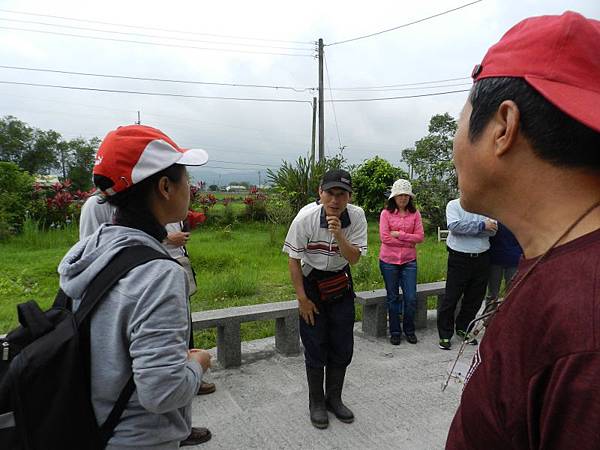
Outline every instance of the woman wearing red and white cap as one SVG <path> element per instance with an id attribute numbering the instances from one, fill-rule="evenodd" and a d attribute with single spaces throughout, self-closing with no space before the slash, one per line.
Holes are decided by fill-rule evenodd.
<path id="1" fill-rule="evenodd" d="M 189 288 L 184 269 L 174 261 L 167 259 L 156 259 L 132 269 L 113 287 L 94 310 L 90 323 L 91 373 L 91 399 L 98 424 L 104 423 L 123 387 L 133 374 L 135 389 L 108 444 L 108 449 L 142 448 L 157 450 L 178 448 L 183 440 L 187 444 L 198 444 L 211 438 L 210 430 L 191 428 L 191 403 L 199 388 L 203 374 L 210 366 L 210 355 L 204 350 L 188 350 L 190 330 L 188 298 Z M 78 308 L 89 282 L 125 247 L 144 245 L 166 254 L 162 242 L 166 236 L 165 225 L 186 219 L 189 201 L 189 183 L 185 165 L 204 165 L 209 157 L 203 150 L 184 150 L 159 130 L 145 126 L 135 125 L 120 127 L 107 135 L 99 148 L 93 172 L 95 185 L 116 209 L 114 224 L 104 224 L 70 250 L 59 265 L 60 286 L 73 301 L 73 309 Z"/>

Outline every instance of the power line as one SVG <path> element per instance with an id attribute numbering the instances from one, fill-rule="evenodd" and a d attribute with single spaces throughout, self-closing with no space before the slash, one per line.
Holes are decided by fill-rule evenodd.
<path id="1" fill-rule="evenodd" d="M 465 86 L 469 86 L 473 84 L 472 81 L 465 83 L 460 83 L 437 85 L 429 85 L 420 87 L 416 86 L 415 87 L 397 88 L 380 88 L 362 89 L 352 88 L 350 89 L 336 88 L 330 90 L 348 92 L 378 92 L 401 91 L 421 90 L 428 89 L 435 89 L 455 87 Z"/>
<path id="2" fill-rule="evenodd" d="M 338 124 L 337 117 L 335 109 L 335 103 L 333 103 L 333 95 L 331 90 L 331 86 L 329 73 L 326 59 L 324 53 L 323 55 L 323 59 L 327 78 L 328 84 L 330 88 L 329 92 L 331 101 L 332 101 L 332 110 L 333 112 L 336 129 L 339 145 L 340 151 L 343 151 L 343 147 L 341 141 Z"/>
<path id="3" fill-rule="evenodd" d="M 280 167 L 277 165 L 270 165 L 255 163 L 251 163 L 240 161 L 228 161 L 216 160 L 210 159 L 209 163 L 210 162 L 224 163 L 233 164 L 242 164 L 255 166 L 266 167 Z"/>
<path id="4" fill-rule="evenodd" d="M 409 83 L 397 84 L 388 85 L 372 86 L 353 87 L 333 88 L 335 90 L 364 90 L 386 88 L 391 88 L 409 86 L 413 86 L 430 84 L 434 84 L 448 82 L 466 80 L 471 80 L 471 77 L 460 77 L 456 78 L 451 78 L 439 80 L 426 81 Z"/>
<path id="5" fill-rule="evenodd" d="M 352 99 L 347 99 L 329 100 L 325 102 L 331 103 L 354 102 L 362 102 L 381 101 L 388 100 L 405 99 L 435 96 L 457 93 L 468 92 L 471 90 L 469 89 L 465 89 L 463 90 L 457 90 L 442 92 L 421 94 L 406 96 L 386 97 L 374 98 Z"/>
<path id="6" fill-rule="evenodd" d="M 46 14 L 28 12 L 5 9 L 0 9 L 1 12 L 39 17 L 43 17 L 80 22 L 106 25 L 127 28 L 148 30 L 155 31 L 203 36 L 210 36 L 224 38 L 250 40 L 272 42 L 280 42 L 300 44 L 314 44 L 314 42 L 308 41 L 298 41 L 260 38 L 226 35 L 203 33 L 181 30 L 133 25 L 93 20 Z"/>
<path id="7" fill-rule="evenodd" d="M 477 3 L 481 2 L 483 0 L 477 0 L 449 10 L 448 10 L 414 21 L 407 23 L 388 29 L 373 33 L 344 40 L 335 42 L 330 44 L 326 44 L 326 46 L 330 46 L 337 45 L 354 41 L 371 37 L 375 36 L 402 28 L 419 23 L 462 9 Z"/>
<path id="8" fill-rule="evenodd" d="M 256 47 L 286 50 L 296 50 L 305 51 L 310 50 L 307 48 L 274 46 L 268 45 L 230 42 L 221 42 L 212 40 L 208 40 L 184 38 L 156 35 L 154 34 L 125 32 L 121 31 L 106 30 L 95 28 L 83 27 L 61 24 L 56 24 L 45 22 L 34 21 L 6 18 L 0 17 L 0 21 L 5 21 L 53 27 L 87 31 L 132 36 L 144 37 L 158 39 L 166 39 L 187 42 L 192 42 L 209 43 L 219 45 L 226 45 L 248 47 Z"/>
<path id="9" fill-rule="evenodd" d="M 106 78 L 122 79 L 144 81 L 163 82 L 198 85 L 210 85 L 232 87 L 266 88 L 286 90 L 292 90 L 296 92 L 304 92 L 313 90 L 316 88 L 299 88 L 288 86 L 267 85 L 255 84 L 233 83 L 208 82 L 200 81 L 155 78 L 145 77 L 139 77 L 119 75 L 103 74 L 80 72 L 61 70 L 37 68 L 14 66 L 10 66 L 0 65 L 0 68 L 5 69 L 29 71 L 52 73 L 73 75 Z"/>
<path id="10" fill-rule="evenodd" d="M 25 86 L 42 87 L 76 90 L 99 92 L 121 93 L 128 94 L 174 97 L 183 98 L 210 99 L 227 100 L 244 101 L 267 102 L 292 103 L 307 103 L 311 105 L 313 103 L 307 100 L 287 99 L 251 98 L 230 97 L 216 96 L 204 96 L 183 94 L 167 93 L 153 92 L 107 89 L 83 87 L 35 83 L 17 82 L 0 80 L 0 84 L 19 85 Z"/>
<path id="11" fill-rule="evenodd" d="M 145 45 L 158 46 L 176 48 L 185 48 L 199 50 L 215 51 L 239 53 L 260 54 L 282 56 L 308 57 L 312 58 L 314 56 L 310 54 L 284 53 L 278 52 L 269 52 L 229 49 L 221 48 L 201 47 L 177 44 L 159 43 L 143 41 L 93 36 L 80 35 L 76 34 L 40 30 L 36 30 L 13 27 L 8 27 L 0 26 L 0 29 L 12 30 L 29 32 L 46 34 L 70 37 L 74 37 L 104 41 L 121 42 Z"/>

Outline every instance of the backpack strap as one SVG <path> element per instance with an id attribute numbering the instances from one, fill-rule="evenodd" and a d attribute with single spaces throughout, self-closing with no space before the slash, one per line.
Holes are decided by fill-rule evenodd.
<path id="1" fill-rule="evenodd" d="M 134 268 L 156 259 L 166 259 L 176 261 L 166 254 L 145 245 L 138 245 L 130 247 L 126 247 L 117 253 L 113 258 L 96 276 L 91 282 L 84 295 L 81 303 L 75 314 L 75 319 L 78 327 L 82 327 L 83 334 L 89 333 L 89 324 L 86 320 L 99 302 L 116 283 Z M 108 417 L 100 427 L 100 433 L 104 448 L 112 436 L 126 406 L 135 389 L 133 373 L 119 396 Z"/>
<path id="2" fill-rule="evenodd" d="M 132 374 L 124 388 L 122 390 L 114 406 L 106 420 L 100 427 L 100 435 L 102 443 L 102 448 L 105 448 L 113 434 L 116 427 L 129 400 L 135 389 L 134 375 Z"/>
<path id="3" fill-rule="evenodd" d="M 168 255 L 145 245 L 135 245 L 137 246 L 126 247 L 118 252 L 113 258 L 96 276 L 92 281 L 86 291 L 79 307 L 75 314 L 77 326 L 81 325 L 99 302 L 113 286 L 131 270 L 136 267 L 156 259 L 167 259 L 172 260 L 172 258 Z"/>

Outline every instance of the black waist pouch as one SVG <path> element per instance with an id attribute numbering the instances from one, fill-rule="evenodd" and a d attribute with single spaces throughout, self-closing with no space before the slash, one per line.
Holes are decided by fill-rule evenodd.
<path id="1" fill-rule="evenodd" d="M 321 271 L 316 269 L 312 270 L 308 278 L 314 286 L 320 302 L 327 303 L 337 302 L 343 300 L 352 291 L 352 281 L 348 265 L 343 270 L 336 272 Z"/>

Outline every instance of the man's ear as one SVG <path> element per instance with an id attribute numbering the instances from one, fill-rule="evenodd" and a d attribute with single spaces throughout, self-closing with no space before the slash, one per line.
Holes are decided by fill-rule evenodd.
<path id="1" fill-rule="evenodd" d="M 505 100 L 499 106 L 495 116 L 494 138 L 495 154 L 500 157 L 504 155 L 514 147 L 518 137 L 520 129 L 520 112 L 517 104 L 511 100 Z"/>

